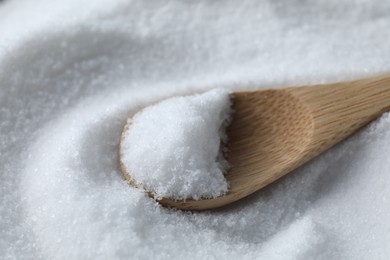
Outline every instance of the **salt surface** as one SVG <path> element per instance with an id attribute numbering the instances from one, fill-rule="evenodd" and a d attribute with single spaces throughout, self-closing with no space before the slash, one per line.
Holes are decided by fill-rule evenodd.
<path id="1" fill-rule="evenodd" d="M 215 86 L 229 86 L 229 90 L 317 83 L 355 78 L 390 71 L 390 48 L 389 15 L 390 4 L 386 1 L 261 1 L 250 0 L 217 2 L 211 1 L 55 1 L 42 0 L 37 4 L 21 0 L 0 2 L 0 120 L 0 259 L 306 259 L 387 259 L 390 252 L 390 206 L 390 150 L 390 115 L 386 115 L 357 135 L 274 184 L 235 205 L 212 212 L 190 213 L 165 209 L 136 189 L 129 188 L 122 178 L 117 161 L 118 137 L 126 119 L 144 107 L 169 97 L 205 91 Z M 86 16 L 89 5 L 94 11 Z"/>
<path id="2" fill-rule="evenodd" d="M 229 93 L 223 89 L 215 89 L 202 94 L 183 97 L 174 97 L 145 108 L 131 118 L 126 126 L 127 130 L 124 132 L 121 144 L 121 161 L 127 175 L 130 175 L 133 180 L 147 190 L 153 192 L 156 197 L 179 199 L 186 199 L 215 198 L 227 192 L 228 184 L 224 176 L 229 166 L 223 155 L 223 143 L 227 143 L 227 137 L 225 131 L 230 118 L 230 102 Z"/>

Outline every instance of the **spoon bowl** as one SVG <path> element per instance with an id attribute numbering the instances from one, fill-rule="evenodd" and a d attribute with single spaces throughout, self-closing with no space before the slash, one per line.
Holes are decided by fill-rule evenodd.
<path id="1" fill-rule="evenodd" d="M 227 160 L 233 165 L 225 177 L 230 184 L 229 191 L 223 196 L 211 199 L 193 200 L 175 200 L 167 198 L 157 199 L 162 205 L 187 210 L 205 210 L 219 207 L 232 203 L 253 193 L 285 175 L 352 134 L 388 110 L 390 106 L 390 76 L 378 77 L 354 81 L 322 85 L 233 93 L 231 96 L 234 112 L 232 121 L 227 130 L 229 139 Z M 133 187 L 137 185 L 121 162 L 121 169 L 125 177 Z M 124 127 L 122 139 L 128 128 Z M 121 147 L 119 153 L 121 159 Z"/>

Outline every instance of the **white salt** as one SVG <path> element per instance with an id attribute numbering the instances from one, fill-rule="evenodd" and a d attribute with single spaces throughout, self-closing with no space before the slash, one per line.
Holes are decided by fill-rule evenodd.
<path id="1" fill-rule="evenodd" d="M 390 254 L 390 114 L 385 115 L 353 137 L 275 183 L 234 205 L 210 212 L 190 213 L 163 208 L 139 189 L 131 188 L 124 180 L 118 166 L 119 137 L 125 121 L 141 109 L 169 97 L 200 93 L 219 86 L 227 86 L 230 91 L 320 83 L 358 78 L 390 71 L 390 37 L 389 1 L 378 0 L 259 1 L 255 0 L 228 1 L 112 0 L 86 1 L 74 0 L 8 0 L 0 2 L 0 174 L 0 259 L 311 259 L 387 259 Z"/>
<path id="2" fill-rule="evenodd" d="M 126 171 L 137 184 L 149 191 L 153 192 L 156 197 L 161 197 L 177 199 L 188 199 L 212 198 L 225 194 L 228 189 L 228 184 L 224 176 L 228 168 L 228 164 L 223 155 L 223 143 L 227 142 L 225 130 L 230 118 L 230 100 L 228 92 L 223 89 L 215 89 L 202 94 L 183 97 L 174 97 L 145 108 L 134 116 L 127 124 L 127 129 L 124 133 L 121 148 L 121 160 Z"/>

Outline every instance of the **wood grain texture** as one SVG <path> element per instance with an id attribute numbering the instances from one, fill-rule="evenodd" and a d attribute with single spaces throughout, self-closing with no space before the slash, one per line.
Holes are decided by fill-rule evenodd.
<path id="1" fill-rule="evenodd" d="M 228 161 L 233 165 L 226 177 L 230 184 L 229 192 L 224 196 L 212 199 L 177 201 L 165 198 L 157 201 L 164 205 L 187 210 L 204 210 L 220 207 L 238 200 L 251 194 L 285 175 L 352 134 L 379 116 L 390 108 L 390 76 L 384 76 L 355 81 L 313 86 L 306 86 L 282 89 L 264 90 L 248 92 L 239 92 L 231 94 L 233 106 L 235 111 L 232 122 L 228 129 L 229 143 Z M 134 186 L 136 185 L 122 163 L 122 171 L 127 180 Z M 124 133 L 129 128 L 125 126 Z"/>

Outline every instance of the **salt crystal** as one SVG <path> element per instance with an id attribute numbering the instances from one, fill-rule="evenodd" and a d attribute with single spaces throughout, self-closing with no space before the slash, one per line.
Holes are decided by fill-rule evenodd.
<path id="1" fill-rule="evenodd" d="M 227 141 L 225 131 L 230 118 L 230 101 L 228 92 L 223 89 L 216 89 L 199 95 L 171 98 L 149 107 L 145 108 L 134 116 L 129 122 L 124 133 L 121 145 L 121 159 L 126 171 L 137 184 L 154 193 L 156 197 L 163 197 L 177 199 L 187 199 L 214 198 L 228 192 L 228 183 L 224 177 L 229 163 L 223 157 L 221 145 Z"/>
<path id="2" fill-rule="evenodd" d="M 211 88 L 226 86 L 231 91 L 312 84 L 360 78 L 390 71 L 390 32 L 389 2 L 380 0 L 260 1 L 254 0 L 222 1 L 62 0 L 0 1 L 0 177 L 0 259 L 320 259 L 387 259 L 390 254 L 390 174 L 390 115 L 386 114 L 356 135 L 269 186 L 231 206 L 213 211 L 192 213 L 164 208 L 139 189 L 131 188 L 124 180 L 118 166 L 119 137 L 125 121 L 141 109 L 173 96 L 180 96 L 204 92 Z"/>

